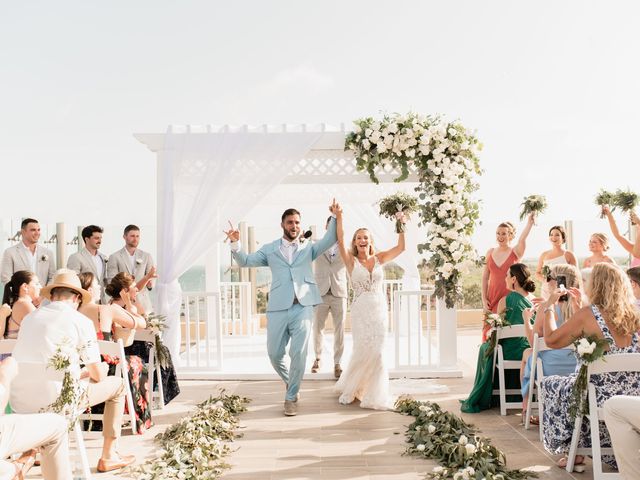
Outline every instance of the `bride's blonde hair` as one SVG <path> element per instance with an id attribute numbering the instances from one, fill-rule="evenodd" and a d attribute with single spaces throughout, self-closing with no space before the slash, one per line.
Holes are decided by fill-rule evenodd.
<path id="1" fill-rule="evenodd" d="M 363 227 L 356 230 L 354 233 L 351 243 L 351 252 L 354 257 L 357 257 L 358 253 L 356 242 L 356 238 L 359 232 L 365 231 L 369 233 L 369 238 L 370 242 L 369 249 L 369 255 L 374 255 L 375 254 L 373 237 L 368 229 Z"/>
<path id="2" fill-rule="evenodd" d="M 606 319 L 620 335 L 630 335 L 640 329 L 640 313 L 636 307 L 632 287 L 629 279 L 621 269 L 608 263 L 597 263 L 593 268 L 588 282 L 587 293 L 592 304 L 596 305 Z"/>

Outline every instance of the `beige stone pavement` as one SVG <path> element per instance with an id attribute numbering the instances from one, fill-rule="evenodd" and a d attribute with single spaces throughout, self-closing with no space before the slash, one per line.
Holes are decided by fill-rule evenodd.
<path id="1" fill-rule="evenodd" d="M 155 413 L 155 426 L 142 436 L 123 435 L 119 449 L 126 453 L 135 453 L 139 460 L 149 457 L 154 450 L 153 437 L 193 409 L 194 405 L 223 389 L 252 399 L 249 410 L 241 416 L 243 437 L 232 444 L 235 450 L 228 460 L 232 467 L 222 478 L 230 480 L 305 480 L 420 479 L 437 464 L 413 457 L 403 456 L 405 427 L 412 419 L 395 413 L 361 409 L 356 405 L 343 406 L 338 404 L 337 395 L 332 392 L 333 382 L 304 380 L 297 417 L 283 417 L 284 387 L 281 381 L 269 381 L 218 382 L 212 381 L 181 381 L 182 394 L 163 410 Z M 520 424 L 521 417 L 511 410 L 508 416 L 500 416 L 498 408 L 477 414 L 462 414 L 464 418 L 481 429 L 481 434 L 491 438 L 496 446 L 506 452 L 509 468 L 534 468 L 542 479 L 592 479 L 590 464 L 585 473 L 571 475 L 555 466 L 556 457 L 549 456 L 539 443 L 537 430 L 526 431 Z M 424 381 L 448 386 L 449 392 L 441 394 L 414 395 L 415 398 L 435 401 L 451 411 L 459 412 L 458 399 L 465 397 L 472 385 L 474 365 L 463 364 L 465 375 L 462 379 L 444 379 Z M 130 478 L 121 474 L 96 474 L 95 467 L 100 451 L 101 439 L 97 433 L 88 433 L 85 438 L 95 478 L 100 480 Z M 476 343 L 475 334 L 467 339 L 462 338 L 458 348 L 469 348 L 465 353 L 469 358 Z M 34 467 L 27 478 L 39 478 L 39 469 Z"/>

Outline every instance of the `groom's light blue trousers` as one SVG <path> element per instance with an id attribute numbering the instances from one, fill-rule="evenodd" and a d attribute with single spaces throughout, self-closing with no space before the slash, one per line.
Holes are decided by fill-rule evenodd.
<path id="1" fill-rule="evenodd" d="M 280 311 L 272 311 L 267 313 L 267 350 L 272 366 L 288 387 L 285 399 L 293 401 L 296 397 L 305 371 L 308 345 L 313 315 L 313 306 L 305 306 L 295 303 L 289 309 Z M 290 367 L 288 371 L 284 359 L 287 345 L 289 343 Z"/>

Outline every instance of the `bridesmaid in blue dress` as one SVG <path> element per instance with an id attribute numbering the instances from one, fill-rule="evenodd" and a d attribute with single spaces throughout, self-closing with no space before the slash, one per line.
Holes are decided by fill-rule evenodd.
<path id="1" fill-rule="evenodd" d="M 568 289 L 577 312 L 556 329 L 554 305 L 563 292 L 557 288 L 546 301 L 539 304 L 537 310 L 543 318 L 544 337 L 548 347 L 563 348 L 571 344 L 574 339 L 592 335 L 610 342 L 610 349 L 604 354 L 640 353 L 640 343 L 638 333 L 640 329 L 640 312 L 635 305 L 632 288 L 629 280 L 622 270 L 608 263 L 595 264 L 586 290 L 591 304 L 581 308 L 581 295 L 577 289 Z M 545 449 L 553 454 L 568 454 L 575 422 L 569 416 L 570 397 L 576 374 L 566 376 L 548 376 L 540 383 L 544 398 L 543 417 L 550 420 L 544 422 L 543 441 Z M 640 374 L 636 372 L 620 372 L 597 375 L 590 378 L 596 389 L 596 401 L 600 407 L 608 399 L 617 395 L 640 396 Z M 589 446 L 591 442 L 589 423 L 583 422 L 579 447 Z M 610 437 L 605 424 L 600 422 L 600 438 L 602 447 L 611 446 Z M 615 468 L 615 459 L 611 456 L 602 456 L 604 461 Z M 558 466 L 565 468 L 567 461 L 566 455 L 558 461 Z M 576 465 L 581 466 L 584 462 L 583 456 L 576 456 Z"/>

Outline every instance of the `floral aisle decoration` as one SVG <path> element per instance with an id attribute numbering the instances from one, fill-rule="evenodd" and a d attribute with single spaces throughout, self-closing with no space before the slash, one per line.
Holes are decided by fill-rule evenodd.
<path id="1" fill-rule="evenodd" d="M 75 372 L 72 367 L 71 358 L 74 353 L 81 356 L 86 347 L 76 348 L 72 345 L 70 339 L 64 338 L 61 343 L 57 345 L 54 354 L 50 357 L 46 368 L 52 368 L 58 372 L 63 372 L 63 378 L 60 392 L 56 400 L 41 410 L 44 412 L 51 412 L 59 414 L 67 418 L 69 424 L 69 428 L 72 429 L 83 410 L 85 405 L 88 405 L 88 395 L 86 387 L 82 383 L 79 377 L 79 372 Z"/>
<path id="2" fill-rule="evenodd" d="M 491 330 L 488 346 L 485 352 L 485 357 L 492 357 L 494 353 L 495 349 L 497 345 L 497 329 L 505 327 L 511 325 L 506 319 L 506 312 L 500 314 L 489 312 L 485 312 L 484 322 L 490 326 Z"/>
<path id="3" fill-rule="evenodd" d="M 418 199 L 414 196 L 399 192 L 385 197 L 379 201 L 380 211 L 380 215 L 381 215 L 391 220 L 395 220 L 396 233 L 404 233 L 406 229 L 406 222 L 410 217 L 411 214 L 418 211 Z"/>
<path id="4" fill-rule="evenodd" d="M 401 397 L 396 403 L 396 410 L 401 414 L 415 417 L 415 421 L 409 426 L 406 435 L 409 445 L 405 453 L 435 460 L 440 464 L 427 474 L 427 478 L 434 479 L 474 480 L 478 479 L 497 480 L 518 480 L 537 476 L 534 472 L 506 469 L 506 455 L 494 446 L 489 439 L 478 435 L 478 430 L 453 413 L 443 410 L 437 403 L 417 401 L 410 397 Z"/>
<path id="5" fill-rule="evenodd" d="M 545 196 L 541 195 L 530 195 L 525 197 L 523 203 L 521 204 L 522 208 L 519 218 L 521 222 L 530 214 L 538 215 L 544 213 L 547 208 L 547 201 Z"/>
<path id="6" fill-rule="evenodd" d="M 162 333 L 166 328 L 166 315 L 162 315 L 152 312 L 148 314 L 146 319 L 147 327 L 145 327 L 154 334 L 155 338 L 158 362 L 162 368 L 168 368 L 170 355 L 168 348 L 162 343 Z"/>
<path id="7" fill-rule="evenodd" d="M 198 405 L 194 413 L 182 419 L 154 438 L 156 443 L 161 447 L 156 457 L 148 460 L 144 463 L 130 468 L 129 473 L 139 480 L 170 480 L 174 479 L 207 480 L 218 479 L 230 466 L 223 460 L 231 451 L 228 443 L 238 437 L 235 431 L 239 425 L 238 415 L 245 411 L 250 400 L 236 395 L 226 395 L 223 389 L 217 397 L 212 397 Z"/>
<path id="8" fill-rule="evenodd" d="M 386 115 L 380 120 L 369 117 L 356 120 L 354 130 L 345 137 L 345 149 L 353 152 L 358 170 L 366 170 L 374 183 L 378 183 L 377 172 L 388 166 L 400 170 L 400 175 L 395 181 L 405 180 L 413 169 L 418 177 L 419 211 L 422 225 L 430 225 L 426 241 L 418 246 L 419 252 L 428 251 L 431 255 L 428 265 L 435 274 L 435 293 L 438 298 L 444 299 L 448 308 L 453 308 L 462 298 L 461 276 L 478 258 L 471 239 L 479 213 L 479 204 L 471 196 L 479 188 L 475 177 L 481 174 L 478 155 L 482 146 L 473 131 L 467 129 L 458 121 L 449 122 L 440 116 L 426 116 L 410 113 L 406 115 L 395 114 Z"/>
<path id="9" fill-rule="evenodd" d="M 575 348 L 574 353 L 580 365 L 580 368 L 573 385 L 570 398 L 569 409 L 570 418 L 574 421 L 577 415 L 584 415 L 589 413 L 588 403 L 586 400 L 588 385 L 588 365 L 598 360 L 604 356 L 604 352 L 608 348 L 609 342 L 605 339 L 593 335 L 574 340 L 573 344 Z"/>

